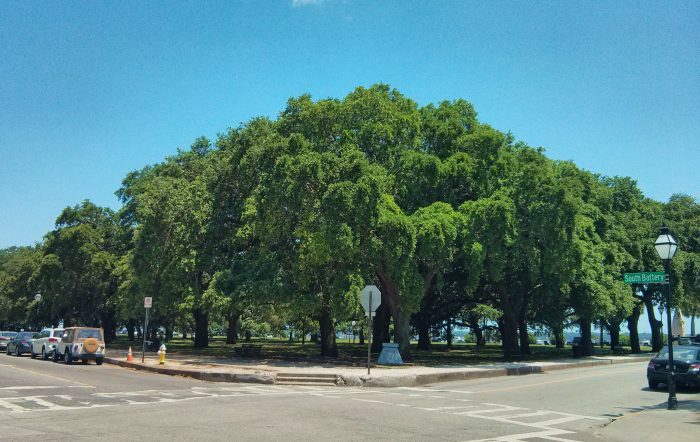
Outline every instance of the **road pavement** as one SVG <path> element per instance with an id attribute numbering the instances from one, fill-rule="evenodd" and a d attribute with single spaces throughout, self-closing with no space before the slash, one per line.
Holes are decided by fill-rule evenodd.
<path id="1" fill-rule="evenodd" d="M 679 391 L 679 411 L 664 410 L 667 392 L 646 389 L 643 362 L 563 370 L 539 374 L 458 381 L 413 387 L 382 388 L 334 387 L 218 383 L 138 371 L 107 365 L 66 365 L 0 355 L 0 439 L 5 440 L 211 440 L 295 441 L 364 440 L 476 441 L 480 440 L 633 441 L 696 441 L 700 430 L 700 393 L 692 391 Z"/>

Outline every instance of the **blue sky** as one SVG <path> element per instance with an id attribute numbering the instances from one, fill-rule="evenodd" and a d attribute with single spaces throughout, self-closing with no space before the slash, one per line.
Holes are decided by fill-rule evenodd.
<path id="1" fill-rule="evenodd" d="M 114 192 L 127 172 L 158 161 L 202 135 L 212 137 L 257 115 L 276 116 L 288 98 L 309 92 L 316 98 L 342 97 L 357 86 L 385 82 L 422 104 L 463 97 L 474 104 L 480 119 L 534 146 L 544 146 L 552 159 L 571 159 L 581 167 L 604 174 L 633 176 L 647 196 L 662 201 L 678 191 L 700 198 L 700 181 L 696 172 L 700 158 L 700 3 L 696 1 L 652 2 L 519 2 L 283 0 L 278 1 L 136 2 L 29 2 L 5 0 L 0 10 L 0 247 L 34 244 L 51 228 L 62 208 L 87 198 L 102 206 L 119 207 Z"/>

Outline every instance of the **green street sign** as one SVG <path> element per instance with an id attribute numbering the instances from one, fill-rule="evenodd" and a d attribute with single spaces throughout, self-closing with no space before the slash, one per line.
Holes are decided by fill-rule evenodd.
<path id="1" fill-rule="evenodd" d="M 629 284 L 637 284 L 660 283 L 666 283 L 665 272 L 643 272 L 641 273 L 625 273 L 623 276 L 624 283 Z"/>

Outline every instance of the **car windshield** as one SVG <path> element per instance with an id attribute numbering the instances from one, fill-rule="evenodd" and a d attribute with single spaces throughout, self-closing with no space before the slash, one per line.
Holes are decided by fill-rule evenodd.
<path id="1" fill-rule="evenodd" d="M 694 360 L 700 358 L 700 349 L 692 348 L 680 348 L 676 347 L 674 350 L 674 360 Z M 657 357 L 659 358 L 668 359 L 668 347 L 664 347 L 659 353 Z"/>
<path id="2" fill-rule="evenodd" d="M 24 339 L 29 338 L 33 338 L 36 333 L 34 332 L 20 332 L 17 336 L 17 338 Z"/>
<path id="3" fill-rule="evenodd" d="M 84 330 L 79 330 L 77 333 L 77 339 L 83 339 L 94 338 L 100 340 L 101 338 L 100 330 L 94 329 L 82 329 Z"/>
<path id="4" fill-rule="evenodd" d="M 55 329 L 52 334 L 51 336 L 56 337 L 61 337 L 63 335 L 64 331 L 63 329 Z"/>
<path id="5" fill-rule="evenodd" d="M 18 334 L 15 332 L 2 332 L 1 331 L 0 336 L 6 337 L 10 337 L 11 338 L 16 336 Z"/>

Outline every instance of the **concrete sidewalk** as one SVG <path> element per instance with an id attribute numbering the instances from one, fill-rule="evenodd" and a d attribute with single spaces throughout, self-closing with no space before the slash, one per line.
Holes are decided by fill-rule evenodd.
<path id="1" fill-rule="evenodd" d="M 277 383 L 292 384 L 317 384 L 343 386 L 387 387 L 416 386 L 449 381 L 540 373 L 580 367 L 588 367 L 628 362 L 648 361 L 652 356 L 615 356 L 533 362 L 501 363 L 474 365 L 449 365 L 428 367 L 408 365 L 400 366 L 373 366 L 368 376 L 366 367 L 354 366 L 339 366 L 298 362 L 259 360 L 240 358 L 219 358 L 168 356 L 165 365 L 159 365 L 157 356 L 147 355 L 143 364 L 139 355 L 131 362 L 126 362 L 126 352 L 111 352 L 105 362 L 125 367 L 171 375 L 184 376 L 203 380 L 219 382 L 239 382 L 273 384 Z"/>
<path id="2" fill-rule="evenodd" d="M 603 440 L 624 442 L 633 441 L 662 441 L 671 440 L 675 442 L 697 442 L 700 438 L 700 432 L 697 428 L 700 424 L 700 408 L 699 401 L 684 401 L 679 403 L 679 410 L 666 410 L 666 402 L 662 403 L 653 408 L 638 410 L 633 411 L 615 419 L 607 425 L 594 432 L 597 437 Z"/>

